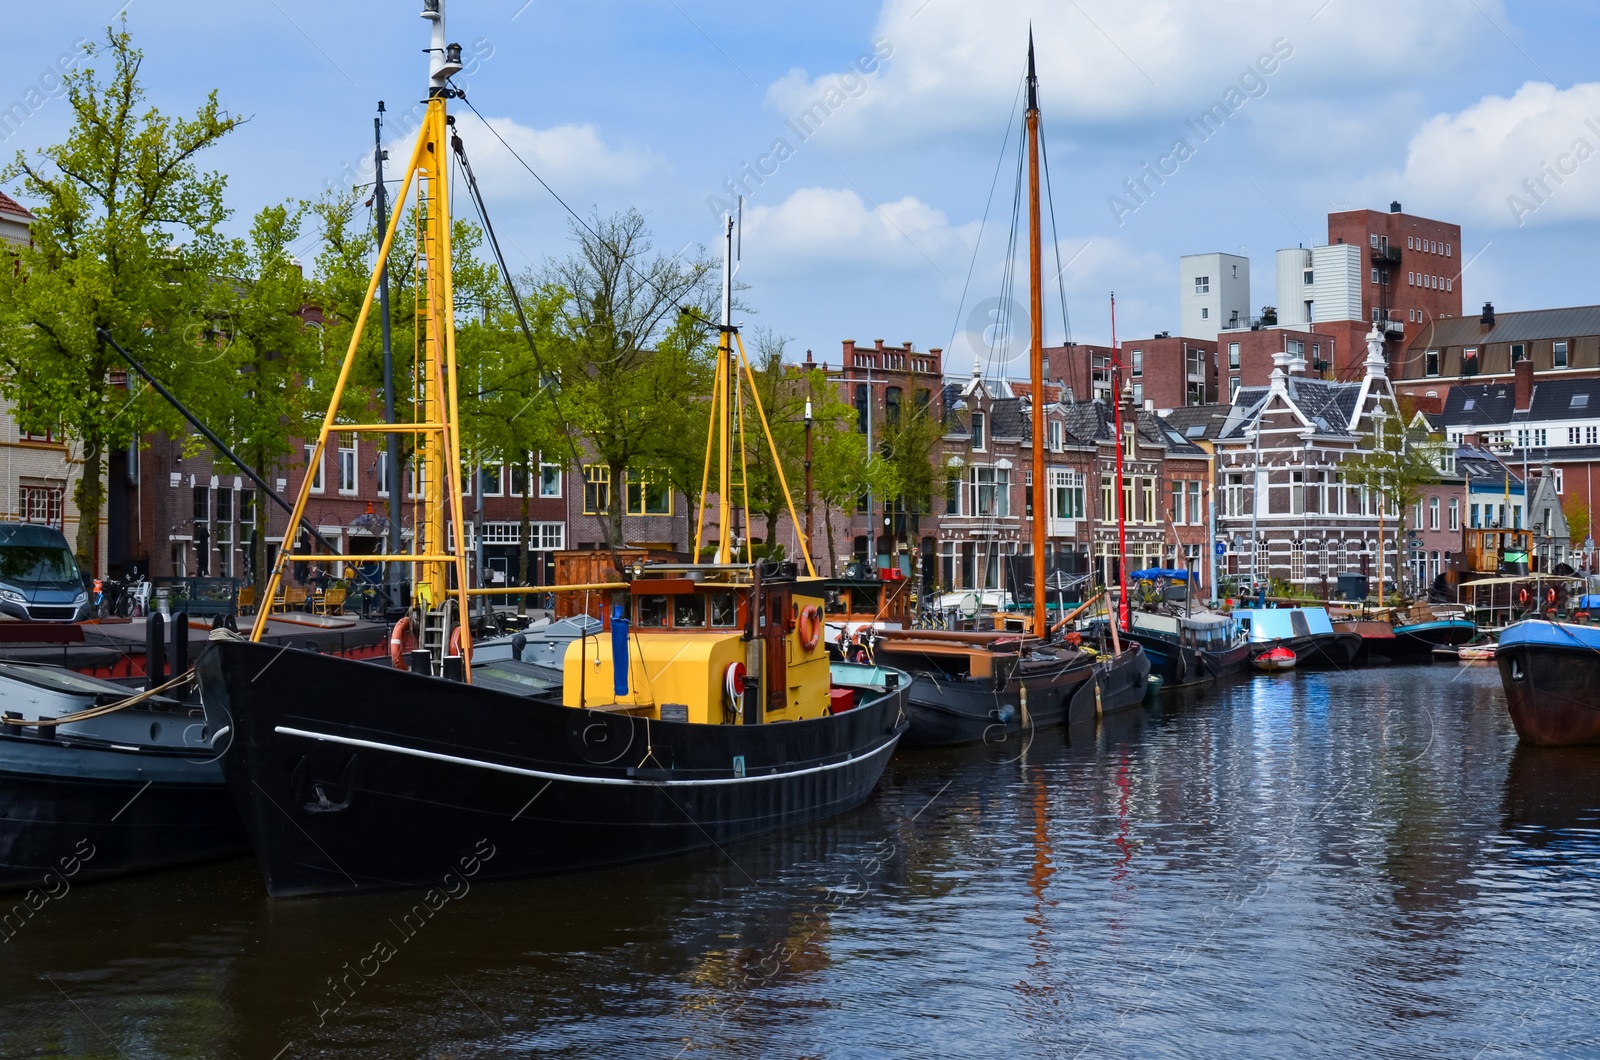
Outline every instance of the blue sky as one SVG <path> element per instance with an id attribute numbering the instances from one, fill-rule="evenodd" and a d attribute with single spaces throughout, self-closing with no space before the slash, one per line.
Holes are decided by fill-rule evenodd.
<path id="1" fill-rule="evenodd" d="M 1591 58 L 1600 39 L 1600 5 L 1574 0 L 1167 0 L 785 2 L 454 0 L 449 35 L 479 60 L 466 81 L 471 101 L 578 212 L 641 209 L 666 252 L 718 238 L 711 200 L 748 165 L 768 170 L 746 201 L 743 272 L 748 326 L 763 325 L 835 363 L 842 338 L 951 348 L 950 373 L 969 371 L 978 329 L 1002 292 L 1014 155 L 999 152 L 1022 76 L 1029 19 L 1034 24 L 1062 274 L 1073 339 L 1101 343 L 1109 336 L 1107 293 L 1117 291 L 1119 338 L 1177 328 L 1178 255 L 1217 250 L 1251 255 L 1254 305 L 1272 304 L 1272 252 L 1325 240 L 1327 211 L 1404 203 L 1408 211 L 1462 223 L 1465 306 L 1492 300 L 1503 310 L 1593 303 L 1600 196 L 1600 155 L 1600 89 Z M 376 99 L 398 112 L 422 95 L 426 33 L 417 2 L 133 0 L 126 8 L 153 104 L 188 113 L 214 87 L 227 108 L 252 119 L 205 161 L 226 174 L 239 228 L 259 206 L 363 178 Z M 460 107 L 462 130 L 515 268 L 568 253 L 567 215 Z M 100 35 L 119 2 L 83 0 L 12 10 L 0 52 L 0 104 L 22 98 L 78 39 Z M 7 158 L 59 138 L 68 117 L 64 101 L 44 101 L 0 147 Z M 1181 138 L 1190 149 L 1141 205 L 1123 186 L 1168 156 Z M 1203 143 L 1188 122 L 1233 88 L 1234 113 Z M 1046 341 L 1064 336 L 1055 287 L 1047 289 Z"/>

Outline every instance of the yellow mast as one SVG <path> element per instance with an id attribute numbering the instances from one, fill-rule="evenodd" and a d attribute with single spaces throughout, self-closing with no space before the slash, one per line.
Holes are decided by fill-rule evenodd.
<path id="1" fill-rule="evenodd" d="M 431 21 L 430 88 L 425 115 L 395 200 L 398 207 L 415 186 L 420 221 L 418 255 L 420 316 L 414 377 L 419 382 L 414 422 L 391 424 L 338 424 L 338 418 L 368 317 L 404 210 L 397 208 L 391 216 L 309 463 L 294 504 L 289 534 L 268 579 L 266 601 L 274 600 L 289 561 L 412 562 L 415 614 L 442 609 L 452 594 L 461 631 L 463 670 L 470 677 L 470 635 L 466 620 L 468 581 L 462 505 L 450 227 L 446 148 L 450 144 L 445 101 L 450 97 L 449 78 L 461 69 L 459 45 L 445 43 L 443 0 L 424 0 L 423 18 Z M 417 472 L 422 484 L 422 508 L 411 553 L 399 551 L 399 542 L 389 542 L 389 553 L 356 557 L 297 553 L 292 542 L 308 505 L 310 490 L 334 430 L 353 433 L 410 433 L 417 436 Z M 251 631 L 252 641 L 264 634 L 271 604 L 260 608 Z M 443 628 L 437 654 L 447 653 L 450 628 Z M 403 477 L 398 468 L 391 471 L 391 488 L 398 488 Z"/>

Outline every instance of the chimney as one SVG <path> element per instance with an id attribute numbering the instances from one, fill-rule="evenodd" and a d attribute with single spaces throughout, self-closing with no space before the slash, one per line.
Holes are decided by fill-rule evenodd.
<path id="1" fill-rule="evenodd" d="M 1491 302 L 1485 301 L 1480 321 L 1481 330 L 1486 331 L 1492 329 L 1495 325 L 1495 317 L 1494 308 Z"/>
<path id="2" fill-rule="evenodd" d="M 856 344 L 854 340 L 843 340 L 842 345 L 842 366 L 847 367 L 853 363 Z"/>
<path id="3" fill-rule="evenodd" d="M 1534 366 L 1531 359 L 1523 358 L 1514 365 L 1514 412 L 1525 412 L 1530 408 L 1534 384 Z"/>
<path id="4" fill-rule="evenodd" d="M 814 365 L 813 354 L 812 350 L 808 348 L 806 352 L 805 366 L 810 367 Z"/>
<path id="5" fill-rule="evenodd" d="M 1401 203 L 1397 200 L 1392 200 L 1390 206 L 1390 213 L 1394 214 L 1398 214 L 1402 212 Z"/>
<path id="6" fill-rule="evenodd" d="M 1480 438 L 1477 432 L 1467 432 L 1462 435 L 1461 443 L 1463 446 L 1471 448 L 1479 448 Z"/>
<path id="7" fill-rule="evenodd" d="M 884 349 L 884 340 L 880 338 L 874 340 L 875 349 L 880 352 Z"/>

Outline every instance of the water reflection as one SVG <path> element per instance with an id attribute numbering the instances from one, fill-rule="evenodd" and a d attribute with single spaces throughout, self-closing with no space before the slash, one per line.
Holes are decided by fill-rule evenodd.
<path id="1" fill-rule="evenodd" d="M 1600 751 L 1516 747 L 1492 672 L 1399 668 L 1266 677 L 1170 695 L 1145 711 L 1038 737 L 1020 761 L 1000 763 L 960 750 L 898 755 L 875 798 L 858 813 L 783 838 L 740 844 L 723 852 L 584 876 L 476 886 L 407 934 L 414 894 L 268 902 L 248 861 L 76 889 L 0 948 L 0 1054 L 70 1056 L 538 1055 L 555 1057 L 734 1055 L 1474 1055 L 1483 1050 L 1581 1053 L 1592 1036 L 1589 1002 L 1600 982 Z"/>

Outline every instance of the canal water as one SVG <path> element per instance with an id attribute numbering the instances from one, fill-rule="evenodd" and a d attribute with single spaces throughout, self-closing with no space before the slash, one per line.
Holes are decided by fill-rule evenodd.
<path id="1" fill-rule="evenodd" d="M 0 1055 L 95 1057 L 530 1056 L 553 1057 L 1598 1056 L 1600 1045 L 1600 749 L 1545 751 L 1516 745 L 1493 670 L 1437 667 L 1278 675 L 1175 696 L 1091 731 L 1037 733 L 1030 745 L 898 755 L 867 807 L 804 832 L 685 859 L 569 878 L 456 887 L 434 911 L 412 893 L 269 902 L 249 860 L 77 888 L 53 901 L 0 948 Z"/>

